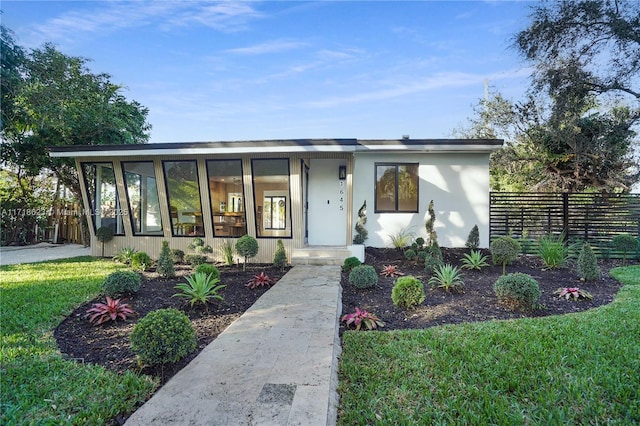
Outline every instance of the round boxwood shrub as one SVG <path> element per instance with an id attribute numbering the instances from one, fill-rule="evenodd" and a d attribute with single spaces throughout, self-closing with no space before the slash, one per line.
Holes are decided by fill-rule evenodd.
<path id="1" fill-rule="evenodd" d="M 372 287 L 376 285 L 378 281 L 378 275 L 374 267 L 370 265 L 360 265 L 353 268 L 349 274 L 349 283 L 353 285 L 358 288 L 368 288 Z"/>
<path id="2" fill-rule="evenodd" d="M 503 267 L 503 276 L 506 272 L 506 265 L 510 263 L 516 259 L 521 250 L 521 246 L 518 241 L 511 237 L 504 236 L 495 239 L 490 245 L 490 251 L 492 255 L 492 260 L 495 265 L 501 264 Z"/>
<path id="3" fill-rule="evenodd" d="M 174 263 L 184 263 L 185 257 L 185 253 L 183 250 L 179 249 L 172 249 L 172 251 Z"/>
<path id="4" fill-rule="evenodd" d="M 246 265 L 249 258 L 255 257 L 258 253 L 259 248 L 257 240 L 253 237 L 247 234 L 238 239 L 236 243 L 235 248 L 237 253 L 244 257 L 243 270 L 246 270 Z"/>
<path id="5" fill-rule="evenodd" d="M 199 265 L 198 265 L 195 271 L 197 273 L 203 273 L 207 275 L 213 274 L 211 279 L 217 279 L 220 277 L 220 273 L 217 267 L 213 265 L 204 263 Z"/>
<path id="6" fill-rule="evenodd" d="M 154 365 L 172 363 L 178 361 L 196 348 L 196 333 L 188 317 L 182 312 L 174 308 L 157 310 L 150 313 L 143 318 L 136 324 L 130 337 L 132 350 L 138 357 L 141 363 L 147 365 Z"/>
<path id="7" fill-rule="evenodd" d="M 501 276 L 494 284 L 494 291 L 500 303 L 512 309 L 530 309 L 534 308 L 541 294 L 538 282 L 527 274 L 517 272 Z"/>
<path id="8" fill-rule="evenodd" d="M 141 251 L 136 253 L 132 256 L 131 265 L 132 269 L 140 271 L 144 271 L 148 269 L 152 265 L 152 261 L 146 252 Z"/>
<path id="9" fill-rule="evenodd" d="M 422 303 L 425 299 L 425 294 L 423 282 L 412 276 L 404 276 L 398 278 L 392 289 L 392 300 L 395 306 L 398 306 L 403 308 L 410 309 Z"/>
<path id="10" fill-rule="evenodd" d="M 362 263 L 357 257 L 353 256 L 345 259 L 343 263 L 342 270 L 345 272 L 349 272 L 354 268 L 361 265 Z"/>
<path id="11" fill-rule="evenodd" d="M 630 234 L 617 234 L 612 240 L 612 245 L 615 250 L 623 252 L 623 266 L 626 265 L 627 253 L 634 253 L 638 244 L 638 240 Z"/>
<path id="12" fill-rule="evenodd" d="M 108 275 L 103 283 L 102 288 L 104 295 L 113 298 L 123 294 L 129 294 L 137 292 L 141 285 L 141 280 L 139 275 L 135 272 L 123 270 L 124 271 L 115 271 Z"/>

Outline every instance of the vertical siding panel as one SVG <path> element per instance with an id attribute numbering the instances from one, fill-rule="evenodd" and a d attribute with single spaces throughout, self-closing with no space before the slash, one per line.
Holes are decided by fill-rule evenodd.
<path id="1" fill-rule="evenodd" d="M 124 180 L 124 176 L 120 161 L 114 160 L 112 163 L 116 183 L 116 187 L 120 205 L 120 211 L 116 211 L 116 216 L 121 214 L 125 236 L 133 235 L 133 227 L 131 221 L 131 216 L 129 210 L 130 207 L 127 199 L 127 195 Z"/>
<path id="2" fill-rule="evenodd" d="M 201 206 L 201 210 L 204 229 L 205 236 L 204 238 L 207 243 L 211 245 L 213 238 L 213 228 L 211 207 L 208 178 L 207 177 L 206 160 L 200 157 L 197 161 L 197 166 L 200 190 Z"/>
<path id="3" fill-rule="evenodd" d="M 164 173 L 161 159 L 157 158 L 154 161 L 154 168 L 156 176 L 156 185 L 158 193 L 158 197 L 164 236 L 165 239 L 171 239 L 172 232 L 167 195 Z"/>

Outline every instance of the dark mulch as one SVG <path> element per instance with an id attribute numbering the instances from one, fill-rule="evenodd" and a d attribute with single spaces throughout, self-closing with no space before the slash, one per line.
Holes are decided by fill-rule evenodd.
<path id="1" fill-rule="evenodd" d="M 401 251 L 394 249 L 367 248 L 365 263 L 374 266 L 379 273 L 384 265 L 395 264 L 402 273 L 417 277 L 425 283 L 426 299 L 420 306 L 411 310 L 404 310 L 394 306 L 391 297 L 392 288 L 396 278 L 380 277 L 377 285 L 369 289 L 358 289 L 348 283 L 348 274 L 342 273 L 342 292 L 343 313 L 353 313 L 356 306 L 377 315 L 385 324 L 384 330 L 409 329 L 418 329 L 445 324 L 555 315 L 582 311 L 609 303 L 613 300 L 620 287 L 619 283 L 608 274 L 611 267 L 620 266 L 620 261 L 600 262 L 602 277 L 598 282 L 581 282 L 573 268 L 567 267 L 555 269 L 546 269 L 539 258 L 531 256 L 522 256 L 511 265 L 507 266 L 507 273 L 518 272 L 527 273 L 538 281 L 542 294 L 539 302 L 540 308 L 530 311 L 512 311 L 500 305 L 493 291 L 493 285 L 502 273 L 502 266 L 488 266 L 479 271 L 463 270 L 464 280 L 464 293 L 448 293 L 441 289 L 431 289 L 427 284 L 429 278 L 422 265 L 406 261 Z M 560 299 L 552 293 L 560 287 L 577 287 L 589 291 L 593 296 L 593 300 L 582 300 L 576 301 Z M 462 266 L 460 260 L 468 250 L 464 249 L 443 249 L 444 262 L 457 266 Z M 344 332 L 345 326 L 341 324 L 340 330 Z"/>

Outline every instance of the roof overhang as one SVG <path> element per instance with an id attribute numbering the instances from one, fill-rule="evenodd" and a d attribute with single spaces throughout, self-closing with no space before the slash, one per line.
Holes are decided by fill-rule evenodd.
<path id="1" fill-rule="evenodd" d="M 392 152 L 464 152 L 487 153 L 498 149 L 503 146 L 503 141 L 498 139 L 409 139 L 385 140 L 330 139 L 297 139 L 291 140 L 232 141 L 216 142 L 169 143 L 134 144 L 130 145 L 93 145 L 49 147 L 50 157 L 80 157 L 85 158 L 178 155 L 250 154 L 255 153 L 344 152 L 348 153 L 381 151 Z"/>

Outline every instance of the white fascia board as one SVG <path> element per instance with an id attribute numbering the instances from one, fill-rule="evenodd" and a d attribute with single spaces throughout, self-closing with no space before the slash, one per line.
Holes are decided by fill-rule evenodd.
<path id="1" fill-rule="evenodd" d="M 498 145 L 440 145 L 413 145 L 409 146 L 400 144 L 398 145 L 361 145 L 357 151 L 391 151 L 422 152 L 429 152 L 448 153 L 463 152 L 482 153 L 496 151 L 502 147 Z"/>

